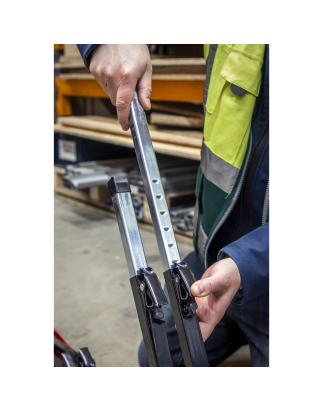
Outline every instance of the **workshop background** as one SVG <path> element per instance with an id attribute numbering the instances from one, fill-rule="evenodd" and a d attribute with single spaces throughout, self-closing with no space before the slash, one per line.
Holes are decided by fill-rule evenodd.
<path id="1" fill-rule="evenodd" d="M 55 328 L 73 349 L 88 347 L 97 367 L 126 366 L 138 366 L 137 351 L 142 337 L 129 280 L 129 274 L 119 231 L 107 185 L 110 176 L 125 176 L 130 180 L 132 198 L 148 264 L 153 267 L 164 286 L 163 271 L 147 202 L 135 155 L 130 130 L 124 133 L 117 120 L 116 109 L 84 64 L 76 45 L 70 44 L 54 44 L 55 105 L 54 122 L 54 168 L 55 234 L 54 323 Z M 203 136 L 203 96 L 206 66 L 203 56 L 203 45 L 168 45 L 149 45 L 153 68 L 151 101 L 152 109 L 146 114 L 180 254 L 183 258 L 193 250 L 192 235 L 195 184 Z M 251 366 L 249 347 L 245 345 L 219 366 Z M 56 360 L 55 366 L 61 366 Z"/>

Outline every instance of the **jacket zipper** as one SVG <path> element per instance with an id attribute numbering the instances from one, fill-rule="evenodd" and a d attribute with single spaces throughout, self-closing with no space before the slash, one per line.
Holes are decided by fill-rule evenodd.
<path id="1" fill-rule="evenodd" d="M 246 160 L 240 181 L 235 194 L 228 208 L 224 214 L 220 221 L 214 230 L 211 236 L 205 249 L 204 255 L 205 257 L 205 267 L 208 268 L 207 260 L 206 256 L 207 256 L 208 249 L 215 235 L 221 227 L 226 220 L 233 208 L 239 196 L 241 189 L 245 176 L 247 167 L 249 162 L 252 144 L 252 133 L 250 133 L 250 138 L 248 151 Z"/>
<path id="2" fill-rule="evenodd" d="M 263 211 L 262 218 L 262 225 L 266 224 L 267 217 L 268 213 L 269 201 L 269 178 L 268 181 L 265 196 Z"/>
<path id="3" fill-rule="evenodd" d="M 257 147 L 256 148 L 251 162 L 249 171 L 243 191 L 242 196 L 242 208 L 243 212 L 242 221 L 240 228 L 236 237 L 238 239 L 245 235 L 247 231 L 249 223 L 250 211 L 249 203 L 254 176 L 256 172 L 260 158 L 267 143 L 269 138 L 269 126 L 267 128 Z"/>

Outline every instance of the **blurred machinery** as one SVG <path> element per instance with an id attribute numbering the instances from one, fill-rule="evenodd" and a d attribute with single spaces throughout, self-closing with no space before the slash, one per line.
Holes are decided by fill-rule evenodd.
<path id="1" fill-rule="evenodd" d="M 128 178 L 132 189 L 132 199 L 136 217 L 139 220 L 145 219 L 145 213 L 149 213 L 147 205 L 145 206 L 146 201 L 143 182 L 139 169 L 133 158 L 110 161 L 112 160 L 91 161 L 65 165 L 66 174 L 61 178 L 65 188 L 82 190 L 98 186 L 106 186 L 107 182 L 112 176 Z M 176 205 L 170 205 L 170 215 L 173 225 L 179 230 L 183 232 L 193 232 L 194 201 L 192 193 L 195 189 L 196 177 L 198 166 L 195 162 L 184 159 L 174 159 L 163 156 L 157 156 L 160 167 L 160 174 L 166 197 L 170 195 L 177 197 Z M 109 207 L 112 203 L 110 198 L 106 198 L 104 204 Z M 185 193 L 190 193 L 189 197 L 185 197 Z"/>

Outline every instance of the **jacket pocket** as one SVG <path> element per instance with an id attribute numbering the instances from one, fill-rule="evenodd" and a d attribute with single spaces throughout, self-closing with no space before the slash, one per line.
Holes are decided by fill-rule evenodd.
<path id="1" fill-rule="evenodd" d="M 261 46 L 265 49 L 265 45 L 237 45 L 234 47 L 227 45 L 219 45 L 213 67 L 211 76 L 206 105 L 206 111 L 204 131 L 204 142 L 212 152 L 228 163 L 238 168 L 241 167 L 247 146 L 250 131 L 252 114 L 255 104 L 256 98 L 259 94 L 261 79 L 261 70 L 263 59 L 257 56 L 243 50 L 243 46 L 250 49 L 257 46 L 257 53 L 260 54 Z M 234 94 L 231 88 L 232 84 L 244 89 L 245 93 L 241 95 Z"/>

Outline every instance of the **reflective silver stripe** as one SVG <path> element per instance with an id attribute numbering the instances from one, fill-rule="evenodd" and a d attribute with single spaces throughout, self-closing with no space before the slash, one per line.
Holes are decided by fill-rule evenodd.
<path id="1" fill-rule="evenodd" d="M 206 77 L 204 91 L 203 100 L 203 102 L 204 114 L 206 109 L 205 107 L 207 99 L 208 91 L 210 80 L 212 69 L 216 51 L 218 46 L 218 44 L 210 44 L 209 49 L 209 51 L 206 64 Z"/>
<path id="2" fill-rule="evenodd" d="M 219 157 L 215 154 L 203 143 L 202 147 L 201 156 L 201 168 L 204 175 L 208 180 L 217 186 L 221 189 L 226 193 L 231 193 L 239 173 L 239 169 L 231 165 Z"/>
<path id="3" fill-rule="evenodd" d="M 209 265 L 208 266 L 207 259 L 208 249 L 215 235 L 219 230 L 220 228 L 224 223 L 231 212 L 240 194 L 242 186 L 245 176 L 250 157 L 252 145 L 252 133 L 250 133 L 250 138 L 248 144 L 248 149 L 244 163 L 241 176 L 236 190 L 231 201 L 221 219 L 213 231 L 209 236 L 209 240 L 205 251 L 205 256 L 204 264 L 206 269 L 207 269 Z"/>
<path id="4" fill-rule="evenodd" d="M 198 246 L 201 254 L 204 256 L 204 251 L 207 239 L 208 238 L 204 231 L 204 230 L 201 223 L 200 222 L 198 229 Z"/>

